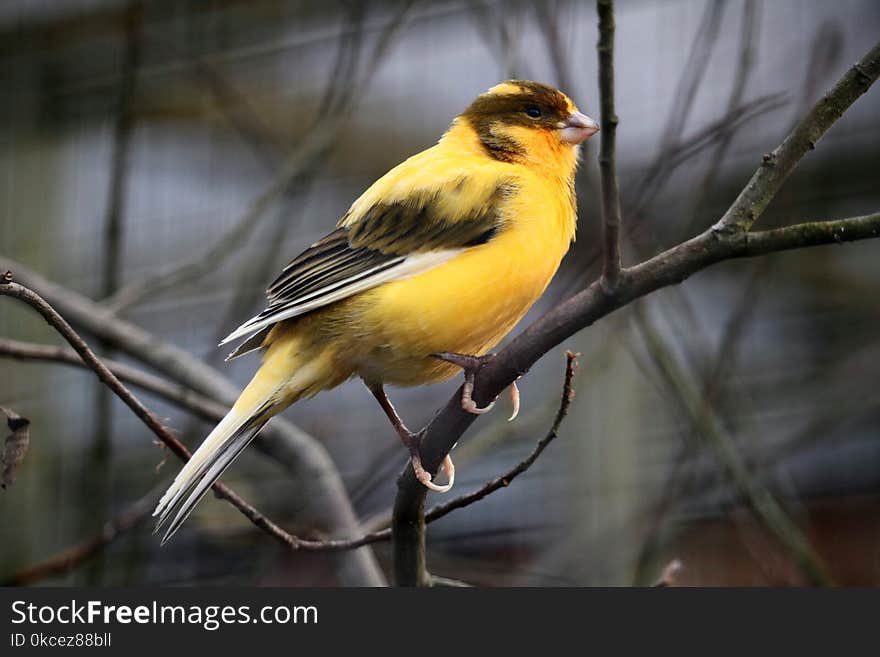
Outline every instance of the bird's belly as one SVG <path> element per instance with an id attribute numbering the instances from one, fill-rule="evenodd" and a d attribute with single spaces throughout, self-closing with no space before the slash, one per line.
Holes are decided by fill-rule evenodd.
<path id="1" fill-rule="evenodd" d="M 387 284 L 358 296 L 360 334 L 371 338 L 367 349 L 353 349 L 358 357 L 353 369 L 364 378 L 394 385 L 416 385 L 447 380 L 459 372 L 459 368 L 434 358 L 430 354 L 445 351 L 482 355 L 497 345 L 525 314 L 542 293 L 556 270 L 568 244 L 550 247 L 513 236 L 501 236 L 487 245 L 476 247 L 429 271 L 411 278 Z"/>

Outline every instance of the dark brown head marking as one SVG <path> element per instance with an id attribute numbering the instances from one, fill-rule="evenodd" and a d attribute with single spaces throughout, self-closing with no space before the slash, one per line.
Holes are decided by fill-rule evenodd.
<path id="1" fill-rule="evenodd" d="M 506 126 L 522 126 L 539 129 L 554 130 L 560 128 L 559 124 L 567 118 L 574 108 L 565 95 L 553 88 L 539 83 L 523 80 L 510 80 L 492 88 L 486 93 L 479 96 L 461 115 L 476 131 L 482 143 L 493 157 L 507 162 L 523 154 L 522 146 L 498 129 Z"/>

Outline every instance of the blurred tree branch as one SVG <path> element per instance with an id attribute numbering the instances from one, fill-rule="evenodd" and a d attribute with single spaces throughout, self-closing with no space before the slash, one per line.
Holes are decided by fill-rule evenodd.
<path id="1" fill-rule="evenodd" d="M 100 535 L 64 550 L 44 562 L 7 577 L 3 581 L 12 584 L 31 583 L 52 575 L 67 572 L 108 545 L 121 534 L 139 525 L 153 508 L 155 500 L 147 505 L 142 499 L 105 523 L 105 531 Z M 430 523 L 443 517 L 455 510 L 466 507 L 507 486 L 517 477 L 530 468 L 545 449 L 556 438 L 574 397 L 572 382 L 577 363 L 577 354 L 566 352 L 567 361 L 560 405 L 550 429 L 527 457 L 503 474 L 487 482 L 479 489 L 432 508 L 425 516 L 425 522 Z M 122 363 L 103 360 L 103 365 L 118 378 L 140 387 L 212 421 L 219 421 L 225 414 L 226 408 L 190 390 L 175 385 Z M 59 363 L 93 369 L 75 350 L 12 340 L 0 340 L 0 355 L 25 360 Z M 293 549 L 311 552 L 337 552 L 355 549 L 391 538 L 391 529 L 384 528 L 354 538 L 309 540 L 287 534 L 283 541 Z M 154 499 L 151 494 L 146 499 Z"/>
<path id="2" fill-rule="evenodd" d="M 138 0 L 130 0 L 125 12 L 120 77 L 114 124 L 113 139 L 102 248 L 101 252 L 103 257 L 99 295 L 105 297 L 113 294 L 120 284 L 125 243 L 126 203 L 129 175 L 131 168 L 131 146 L 135 123 L 135 94 L 142 53 L 143 33 L 143 4 Z M 91 465 L 84 469 L 81 487 L 82 499 L 91 501 L 80 505 L 83 527 L 96 529 L 95 518 L 103 518 L 109 509 L 113 419 L 112 395 L 106 386 L 98 385 L 95 392 L 95 414 L 96 422 L 91 449 Z M 98 559 L 87 575 L 86 584 L 100 583 L 104 563 Z M 96 351 L 104 355 L 113 355 L 107 345 L 99 340 Z"/>
<path id="3" fill-rule="evenodd" d="M 154 368 L 180 384 L 223 404 L 232 404 L 239 390 L 220 373 L 183 350 L 120 318 L 103 306 L 72 290 L 52 282 L 11 259 L 0 256 L 0 270 L 15 270 L 17 279 L 43 297 L 72 323 L 105 340 L 119 350 Z M 324 447 L 300 429 L 277 417 L 254 442 L 255 448 L 281 465 L 304 487 L 304 493 L 314 507 L 314 513 L 336 532 L 350 535 L 359 533 L 360 528 L 335 465 Z M 364 585 L 379 585 L 384 580 L 371 552 L 352 552 L 348 571 L 352 582 Z"/>
<path id="4" fill-rule="evenodd" d="M 190 451 L 178 441 L 150 410 L 145 407 L 101 361 L 67 322 L 43 299 L 33 291 L 13 281 L 12 273 L 7 271 L 0 280 L 0 296 L 7 296 L 21 300 L 35 310 L 61 335 L 107 387 L 114 392 L 166 447 L 183 461 L 190 459 Z M 232 504 L 255 525 L 279 541 L 294 549 L 299 549 L 299 539 L 287 533 L 224 484 L 217 482 L 212 487 L 216 494 Z"/>
<path id="5" fill-rule="evenodd" d="M 473 397 L 478 404 L 487 404 L 530 368 L 541 356 L 568 337 L 636 299 L 662 288 L 682 282 L 695 273 L 722 261 L 823 244 L 830 244 L 880 237 L 880 213 L 841 220 L 811 222 L 763 232 L 749 231 L 792 169 L 821 136 L 880 75 L 880 43 L 876 43 L 806 115 L 777 149 L 766 157 L 743 191 L 715 226 L 691 239 L 621 272 L 618 286 L 610 292 L 598 280 L 541 317 L 486 363 L 476 381 Z M 392 529 L 395 546 L 395 576 L 399 585 L 426 585 L 430 580 L 425 567 L 425 532 L 424 515 L 426 491 L 408 466 L 399 479 Z M 445 456 L 476 418 L 460 407 L 460 388 L 425 428 L 421 444 L 422 461 L 428 471 L 434 474 Z"/>
<path id="6" fill-rule="evenodd" d="M 747 466 L 710 403 L 702 399 L 677 361 L 671 349 L 645 316 L 641 304 L 637 302 L 634 306 L 636 324 L 656 367 L 667 384 L 666 389 L 672 394 L 700 437 L 706 441 L 728 476 L 747 503 L 754 514 L 785 548 L 810 583 L 814 585 L 827 585 L 831 583 L 823 563 L 810 544 L 807 538 L 766 486 L 750 473 Z"/>
<path id="7" fill-rule="evenodd" d="M 167 271 L 126 285 L 101 302 L 119 312 L 163 291 L 182 284 L 190 284 L 216 270 L 226 259 L 244 245 L 271 208 L 300 178 L 307 177 L 328 154 L 338 139 L 340 130 L 357 106 L 363 90 L 367 88 L 399 35 L 415 0 L 407 0 L 381 33 L 365 65 L 363 74 L 358 78 L 356 68 L 351 69 L 349 77 L 333 77 L 327 92 L 327 104 L 311 123 L 303 138 L 286 157 L 273 181 L 254 199 L 232 228 L 203 252 Z M 224 83 L 222 77 L 203 61 L 196 60 L 198 69 L 209 83 L 212 90 L 221 98 L 228 98 L 235 92 L 229 84 Z M 250 118 L 247 125 L 236 123 L 246 135 L 254 135 L 255 118 Z M 359 43 L 359 19 L 354 19 L 355 43 Z M 350 58 L 354 67 L 360 52 L 354 52 Z M 273 266 L 274 257 L 265 257 L 266 266 Z M 277 238 L 269 241 L 270 247 L 281 243 Z M 259 129 L 257 134 L 266 134 L 265 130 Z M 290 222 L 283 222 L 286 228 Z"/>

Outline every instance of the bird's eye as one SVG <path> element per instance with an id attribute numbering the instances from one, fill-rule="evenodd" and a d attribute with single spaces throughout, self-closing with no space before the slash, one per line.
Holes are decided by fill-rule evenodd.
<path id="1" fill-rule="evenodd" d="M 533 119 L 537 119 L 541 118 L 542 114 L 540 108 L 534 105 L 526 107 L 525 111 L 526 115 Z"/>

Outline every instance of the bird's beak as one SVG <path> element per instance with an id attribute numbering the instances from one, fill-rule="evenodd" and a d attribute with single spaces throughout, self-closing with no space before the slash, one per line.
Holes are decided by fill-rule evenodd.
<path id="1" fill-rule="evenodd" d="M 560 131 L 560 135 L 562 139 L 572 145 L 576 145 L 581 143 L 596 133 L 599 129 L 598 123 L 581 112 L 575 111 L 563 122 Z"/>

